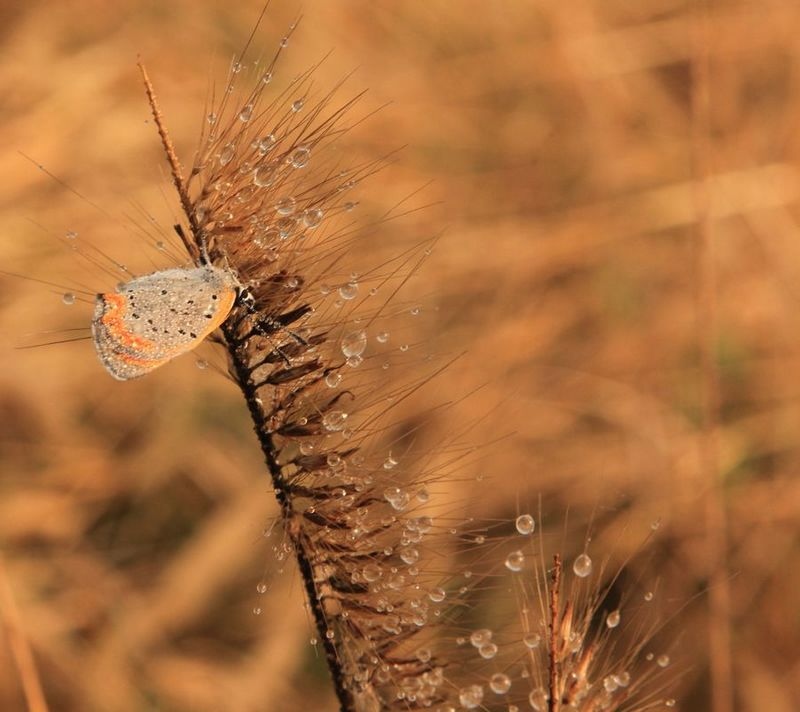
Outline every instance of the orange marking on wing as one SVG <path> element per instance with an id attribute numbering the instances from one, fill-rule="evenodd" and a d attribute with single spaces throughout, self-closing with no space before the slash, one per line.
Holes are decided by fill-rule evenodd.
<path id="1" fill-rule="evenodd" d="M 128 348 L 145 351 L 153 350 L 155 344 L 146 338 L 133 334 L 128 330 L 123 320 L 127 306 L 125 296 L 117 293 L 105 293 L 100 295 L 105 307 L 100 321 L 118 343 Z"/>

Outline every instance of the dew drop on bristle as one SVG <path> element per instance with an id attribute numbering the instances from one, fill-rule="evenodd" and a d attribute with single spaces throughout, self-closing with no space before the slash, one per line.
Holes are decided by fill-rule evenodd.
<path id="1" fill-rule="evenodd" d="M 206 360 L 202 359 L 197 359 L 195 363 L 196 367 L 201 370 L 203 370 L 207 369 L 209 364 Z"/>
<path id="2" fill-rule="evenodd" d="M 482 702 L 484 694 L 483 686 L 479 685 L 470 685 L 459 690 L 459 702 L 464 709 L 474 709 L 480 706 Z"/>
<path id="3" fill-rule="evenodd" d="M 269 166 L 261 166 L 254 171 L 253 178 L 254 184 L 258 187 L 267 187 L 274 182 L 274 172 L 273 167 L 268 165 Z"/>
<path id="4" fill-rule="evenodd" d="M 273 77 L 272 72 L 266 72 L 262 75 L 261 80 L 261 82 L 266 85 L 270 83 L 271 82 Z"/>
<path id="5" fill-rule="evenodd" d="M 341 346 L 341 351 L 345 357 L 360 356 L 364 353 L 367 345 L 367 335 L 365 331 L 361 330 L 346 334 L 342 339 Z"/>
<path id="6" fill-rule="evenodd" d="M 340 431 L 344 428 L 348 415 L 345 411 L 334 410 L 328 413 L 323 417 L 322 422 L 323 426 L 329 431 Z"/>
<path id="7" fill-rule="evenodd" d="M 507 693 L 511 687 L 511 680 L 509 676 L 503 673 L 495 673 L 490 679 L 489 686 L 493 693 L 498 694 L 498 695 Z"/>
<path id="8" fill-rule="evenodd" d="M 547 709 L 548 699 L 547 693 L 543 689 L 539 688 L 530 692 L 528 700 L 531 708 L 537 712 L 543 712 Z"/>
<path id="9" fill-rule="evenodd" d="M 326 375 L 325 380 L 326 385 L 330 388 L 334 388 L 338 386 L 342 379 L 341 373 L 332 372 Z"/>
<path id="10" fill-rule="evenodd" d="M 523 638 L 523 642 L 525 646 L 529 649 L 536 649 L 540 644 L 541 640 L 541 636 L 536 633 L 529 633 Z"/>
<path id="11" fill-rule="evenodd" d="M 510 553 L 505 560 L 505 564 L 506 568 L 513 572 L 518 572 L 522 570 L 524 566 L 524 562 L 525 558 L 523 552 L 519 550 Z"/>
<path id="12" fill-rule="evenodd" d="M 495 657 L 498 650 L 498 646 L 491 642 L 481 646 L 478 650 L 480 656 L 484 659 L 491 659 Z"/>
<path id="13" fill-rule="evenodd" d="M 578 556 L 573 563 L 573 571 L 577 577 L 585 578 L 590 575 L 593 567 L 593 563 L 590 557 L 585 553 Z"/>
<path id="14" fill-rule="evenodd" d="M 231 162 L 235 155 L 235 144 L 229 143 L 224 146 L 219 155 L 219 165 L 224 166 Z"/>
<path id="15" fill-rule="evenodd" d="M 668 666 L 670 662 L 670 658 L 667 654 L 662 654 L 657 658 L 656 662 L 659 667 L 664 668 Z"/>
<path id="16" fill-rule="evenodd" d="M 283 48 L 287 47 L 289 43 L 289 39 L 288 37 L 284 37 L 280 40 L 279 45 L 282 49 Z"/>
<path id="17" fill-rule="evenodd" d="M 606 618 L 606 626 L 611 629 L 616 628 L 619 624 L 621 620 L 621 614 L 619 610 L 611 611 Z"/>
<path id="18" fill-rule="evenodd" d="M 352 281 L 346 284 L 339 287 L 338 291 L 341 298 L 345 300 L 350 300 L 354 299 L 357 295 L 358 291 L 358 282 Z"/>
<path id="19" fill-rule="evenodd" d="M 76 295 L 70 292 L 67 292 L 62 295 L 62 302 L 66 305 L 73 305 L 76 300 Z"/>
<path id="20" fill-rule="evenodd" d="M 286 216 L 291 214 L 295 211 L 296 202 L 294 198 L 290 196 L 290 197 L 283 198 L 276 203 L 275 208 L 278 214 Z"/>
<path id="21" fill-rule="evenodd" d="M 492 638 L 492 630 L 483 628 L 485 629 L 479 629 L 473 632 L 470 636 L 470 642 L 472 646 L 478 648 L 489 643 Z"/>
<path id="22" fill-rule="evenodd" d="M 303 212 L 303 223 L 308 228 L 316 228 L 322 221 L 324 214 L 323 210 L 319 208 L 311 208 Z"/>
<path id="23" fill-rule="evenodd" d="M 252 118 L 254 107 L 252 104 L 246 104 L 242 109 L 239 114 L 240 121 L 247 123 Z"/>
<path id="24" fill-rule="evenodd" d="M 518 516 L 515 523 L 518 533 L 524 535 L 529 535 L 533 533 L 535 529 L 535 520 L 530 514 L 523 514 Z"/>
<path id="25" fill-rule="evenodd" d="M 77 239 L 78 235 L 78 233 L 74 231 L 69 231 L 65 233 L 65 238 L 69 240 L 73 240 Z"/>
<path id="26" fill-rule="evenodd" d="M 305 104 L 305 99 L 301 98 L 294 101 L 291 105 L 291 112 L 296 113 L 302 110 Z"/>
<path id="27" fill-rule="evenodd" d="M 389 332 L 384 331 L 379 333 L 376 337 L 376 341 L 383 344 L 387 342 L 389 338 Z"/>
<path id="28" fill-rule="evenodd" d="M 653 600 L 654 596 L 655 595 L 651 592 L 649 591 L 644 594 L 644 599 L 646 602 L 650 602 Z"/>
<path id="29" fill-rule="evenodd" d="M 309 163 L 310 157 L 310 149 L 306 147 L 302 146 L 295 149 L 290 156 L 290 162 L 293 168 L 303 168 Z"/>
<path id="30" fill-rule="evenodd" d="M 277 140 L 273 133 L 268 135 L 258 141 L 257 146 L 259 153 L 264 154 L 270 151 L 275 145 Z"/>

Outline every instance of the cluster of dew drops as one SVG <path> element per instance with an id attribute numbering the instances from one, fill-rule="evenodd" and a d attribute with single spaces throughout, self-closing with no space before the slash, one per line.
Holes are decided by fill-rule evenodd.
<path id="1" fill-rule="evenodd" d="M 470 684 L 458 689 L 458 699 L 461 709 L 473 709 L 482 708 L 488 690 L 496 696 L 506 695 L 512 689 L 512 678 L 504 672 L 495 672 L 489 678 L 487 684 Z M 467 636 L 456 637 L 455 643 L 460 646 L 471 645 L 483 660 L 491 660 L 497 655 L 499 648 L 493 637 L 493 630 L 481 627 Z M 624 672 L 607 675 L 602 682 L 604 690 L 610 694 L 629 686 L 631 681 L 630 673 Z M 529 691 L 527 708 L 538 712 L 543 712 L 548 709 L 549 696 L 546 690 L 540 687 Z M 588 578 L 593 570 L 593 562 L 590 556 L 584 552 L 577 556 L 572 563 L 572 571 L 579 578 Z M 523 570 L 526 556 L 521 549 L 516 549 L 507 555 L 504 564 L 509 571 L 517 573 Z M 520 514 L 515 520 L 515 528 L 519 535 L 530 536 L 535 532 L 535 519 L 529 514 Z M 521 640 L 528 651 L 537 649 L 541 642 L 541 635 L 535 632 L 527 632 Z M 653 662 L 660 668 L 665 668 L 671 663 L 667 653 L 656 657 L 655 653 L 649 652 L 645 656 L 646 662 Z M 617 609 L 608 614 L 605 621 L 606 627 L 613 630 L 621 623 L 621 612 Z M 675 708 L 675 699 L 669 698 L 662 702 L 665 708 Z M 522 712 L 517 704 L 509 704 L 507 712 Z M 648 590 L 643 597 L 645 602 L 653 601 L 654 594 Z M 456 707 L 440 707 L 438 712 L 456 712 Z M 522 678 L 530 677 L 528 671 L 523 671 Z"/>

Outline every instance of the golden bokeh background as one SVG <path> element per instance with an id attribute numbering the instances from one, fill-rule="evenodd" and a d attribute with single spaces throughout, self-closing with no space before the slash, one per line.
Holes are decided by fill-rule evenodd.
<path id="1" fill-rule="evenodd" d="M 424 186 L 417 202 L 433 205 L 374 234 L 376 256 L 443 231 L 443 236 L 413 287 L 428 315 L 415 338 L 464 357 L 429 386 L 430 403 L 467 399 L 429 421 L 419 436 L 433 448 L 442 432 L 459 432 L 485 445 L 449 490 L 464 516 L 511 517 L 541 496 L 545 525 L 561 533 L 567 509 L 572 532 L 562 543 L 566 557 L 580 551 L 590 530 L 596 555 L 644 556 L 657 576 L 683 674 L 674 683 L 679 710 L 710 710 L 711 689 L 709 627 L 730 633 L 735 710 L 789 712 L 800 707 L 800 401 L 800 233 L 799 226 L 800 6 L 785 0 L 686 2 L 678 0 L 541 0 L 390 2 L 308 0 L 281 69 L 288 77 L 325 57 L 315 80 L 324 88 L 355 69 L 344 93 L 367 87 L 366 109 L 392 102 L 344 139 L 353 158 L 382 155 L 405 144 L 394 166 L 371 180 L 363 200 L 379 206 Z M 84 326 L 90 309 L 61 304 L 60 290 L 32 279 L 107 289 L 114 281 L 52 239 L 72 230 L 140 273 L 152 264 L 125 216 L 151 214 L 167 228 L 176 209 L 136 67 L 137 56 L 147 63 L 180 156 L 192 157 L 211 78 L 219 81 L 258 17 L 261 2 L 33 1 L 0 5 L 0 133 L 0 258 L 3 270 L 32 278 L 0 277 L 0 552 L 51 710 L 100 712 L 334 709 L 291 562 L 282 576 L 262 531 L 276 511 L 240 395 L 225 379 L 185 358 L 138 382 L 119 384 L 106 377 L 87 341 L 23 350 L 14 347 L 64 337 L 41 332 Z M 0 710 L 26 709 L 7 636 L 0 638 Z M 276 0 L 253 43 L 270 53 L 298 12 L 297 4 Z M 708 130 L 693 110 L 693 63 L 705 52 L 710 61 Z M 703 387 L 716 374 L 719 380 L 718 428 L 703 430 Z M 708 217 L 711 271 L 705 268 L 697 218 Z M 46 176 L 17 152 L 30 155 L 60 180 Z M 663 522 L 653 541 L 641 543 L 657 518 Z M 701 366 L 703 349 L 713 350 L 713 369 Z M 701 456 L 710 443 L 718 472 Z"/>

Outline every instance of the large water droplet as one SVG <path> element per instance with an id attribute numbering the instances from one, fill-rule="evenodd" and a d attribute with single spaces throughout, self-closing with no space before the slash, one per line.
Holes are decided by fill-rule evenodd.
<path id="1" fill-rule="evenodd" d="M 261 187 L 269 187 L 274 181 L 275 174 L 273 166 L 269 165 L 263 165 L 256 169 L 253 174 L 253 181 L 256 186 Z"/>
<path id="2" fill-rule="evenodd" d="M 347 334 L 343 336 L 341 344 L 341 351 L 345 357 L 360 356 L 364 353 L 367 343 L 367 335 L 365 331 L 359 330 Z"/>
<path id="3" fill-rule="evenodd" d="M 293 168 L 302 168 L 306 166 L 310 159 L 310 154 L 311 152 L 309 148 L 304 146 L 300 146 L 295 149 L 288 158 Z"/>
<path id="4" fill-rule="evenodd" d="M 496 694 L 504 694 L 508 692 L 511 687 L 511 680 L 508 675 L 501 673 L 495 673 L 490 679 L 489 685 L 491 690 Z"/>
<path id="5" fill-rule="evenodd" d="M 459 703 L 466 709 L 473 709 L 478 707 L 483 700 L 484 692 L 482 685 L 470 685 L 459 690 Z"/>
<path id="6" fill-rule="evenodd" d="M 668 666 L 670 662 L 670 658 L 667 654 L 662 654 L 657 658 L 656 662 L 658 666 L 664 668 Z"/>
<path id="7" fill-rule="evenodd" d="M 621 614 L 619 610 L 616 610 L 609 613 L 606 618 L 606 626 L 609 628 L 616 628 L 619 624 L 621 620 Z"/>
<path id="8" fill-rule="evenodd" d="M 489 643 L 492 638 L 492 631 L 489 629 L 479 629 L 470 634 L 470 642 L 472 646 L 478 648 Z"/>
<path id="9" fill-rule="evenodd" d="M 516 518 L 516 528 L 518 532 L 523 535 L 528 535 L 533 533 L 535 529 L 535 519 L 529 514 L 522 514 Z"/>
<path id="10" fill-rule="evenodd" d="M 498 650 L 498 646 L 492 642 L 486 644 L 479 647 L 478 651 L 481 657 L 485 659 L 490 659 L 494 658 Z"/>
<path id="11" fill-rule="evenodd" d="M 290 215 L 294 212 L 296 203 L 295 199 L 290 196 L 280 199 L 275 207 L 276 211 L 281 215 Z"/>
<path id="12" fill-rule="evenodd" d="M 325 380 L 326 385 L 330 388 L 334 388 L 339 385 L 342 379 L 342 375 L 336 372 L 332 372 L 326 375 Z"/>
<path id="13" fill-rule="evenodd" d="M 67 292 L 62 295 L 62 302 L 66 305 L 73 305 L 76 300 L 75 293 Z"/>
<path id="14" fill-rule="evenodd" d="M 505 561 L 506 568 L 513 572 L 520 572 L 524 566 L 524 562 L 525 558 L 523 552 L 518 550 L 509 553 Z"/>
<path id="15" fill-rule="evenodd" d="M 322 423 L 325 428 L 330 431 L 340 431 L 344 428 L 348 415 L 345 411 L 335 410 L 326 414 L 322 419 Z"/>
<path id="16" fill-rule="evenodd" d="M 219 155 L 219 165 L 224 166 L 231 162 L 235 155 L 236 151 L 235 145 L 232 143 L 227 143 L 222 149 Z"/>
<path id="17" fill-rule="evenodd" d="M 254 106 L 251 104 L 246 104 L 242 109 L 239 114 L 239 119 L 243 122 L 248 122 L 252 118 Z"/>
<path id="18" fill-rule="evenodd" d="M 590 557 L 585 553 L 578 556 L 573 563 L 573 571 L 577 577 L 585 578 L 590 575 L 592 571 L 593 563 Z"/>
<path id="19" fill-rule="evenodd" d="M 324 216 L 323 210 L 319 208 L 311 208 L 303 212 L 303 221 L 306 227 L 311 228 L 315 228 L 321 223 Z"/>
<path id="20" fill-rule="evenodd" d="M 354 299 L 357 295 L 358 291 L 358 282 L 352 281 L 346 284 L 339 287 L 338 291 L 341 298 L 345 300 L 350 300 Z"/>
<path id="21" fill-rule="evenodd" d="M 543 712 L 547 709 L 548 699 L 547 693 L 543 689 L 539 688 L 530 692 L 528 700 L 531 708 L 537 712 Z"/>
<path id="22" fill-rule="evenodd" d="M 528 649 L 534 649 L 538 647 L 541 641 L 541 636 L 536 633 L 531 633 L 524 636 L 523 642 Z"/>

